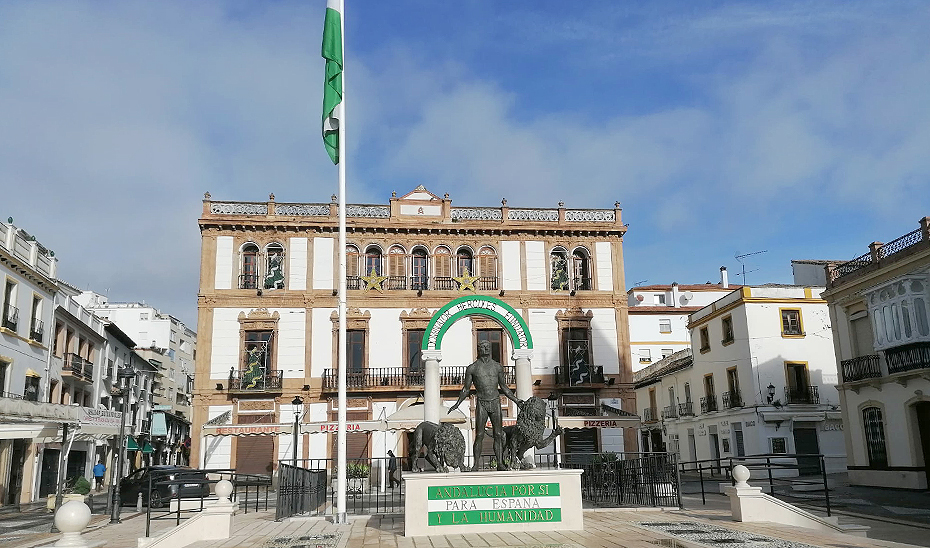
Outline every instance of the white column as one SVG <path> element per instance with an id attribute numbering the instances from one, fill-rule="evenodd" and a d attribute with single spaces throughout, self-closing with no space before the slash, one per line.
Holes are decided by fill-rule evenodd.
<path id="1" fill-rule="evenodd" d="M 424 364 L 425 371 L 424 402 L 424 420 L 430 422 L 439 424 L 441 419 L 440 413 L 441 407 L 439 363 L 442 358 L 441 350 L 426 350 L 421 353 Z"/>
<path id="2" fill-rule="evenodd" d="M 533 353 L 533 349 L 514 349 L 512 356 L 515 364 L 516 382 L 516 394 L 517 398 L 524 401 L 533 396 L 531 361 Z M 525 453 L 523 461 L 525 466 L 533 467 L 535 464 L 535 448 L 531 448 Z"/>

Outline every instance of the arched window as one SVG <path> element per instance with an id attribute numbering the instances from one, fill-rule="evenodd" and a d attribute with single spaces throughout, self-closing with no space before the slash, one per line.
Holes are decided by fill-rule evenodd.
<path id="1" fill-rule="evenodd" d="M 428 255 L 426 250 L 422 248 L 414 248 L 411 260 L 411 289 L 418 290 L 423 290 L 428 289 Z"/>
<path id="2" fill-rule="evenodd" d="M 888 463 L 887 457 L 885 435 L 881 408 L 872 406 L 874 407 L 867 407 L 862 410 L 862 418 L 865 437 L 865 442 L 869 460 L 870 467 L 887 467 Z"/>
<path id="3" fill-rule="evenodd" d="M 371 275 L 373 274 L 380 275 L 384 272 L 382 261 L 382 250 L 378 247 L 373 245 L 366 248 L 365 256 L 364 275 Z"/>
<path id="4" fill-rule="evenodd" d="M 478 288 L 481 290 L 498 290 L 498 260 L 496 252 L 492 247 L 486 246 L 480 249 L 478 259 L 480 276 Z"/>
<path id="5" fill-rule="evenodd" d="M 253 243 L 247 243 L 241 247 L 241 265 L 238 288 L 243 289 L 258 289 L 259 262 L 259 247 Z"/>
<path id="6" fill-rule="evenodd" d="M 267 260 L 263 287 L 266 289 L 283 289 L 285 286 L 285 274 L 284 265 L 285 251 L 283 245 L 276 243 L 271 243 L 266 248 L 266 254 Z"/>
<path id="7" fill-rule="evenodd" d="M 347 284 L 347 289 L 360 289 L 359 269 L 360 265 L 360 253 L 358 248 L 354 245 L 346 245 L 346 260 L 347 266 L 346 270 Z"/>
<path id="8" fill-rule="evenodd" d="M 434 280 L 433 289 L 442 290 L 450 290 L 454 289 L 451 277 L 452 276 L 451 261 L 452 257 L 451 250 L 445 246 L 440 246 L 435 249 L 434 256 Z"/>
<path id="9" fill-rule="evenodd" d="M 470 249 L 463 247 L 458 250 L 456 256 L 456 275 L 461 276 L 468 275 L 473 276 L 475 273 L 474 262 L 472 252 Z"/>
<path id="10" fill-rule="evenodd" d="M 406 252 L 402 246 L 394 245 L 389 249 L 388 260 L 388 278 L 386 286 L 388 290 L 406 289 Z"/>
<path id="11" fill-rule="evenodd" d="M 550 287 L 554 290 L 568 290 L 570 284 L 568 266 L 568 258 L 566 249 L 559 247 L 553 249 L 550 255 Z"/>
<path id="12" fill-rule="evenodd" d="M 572 253 L 572 273 L 573 277 L 572 286 L 574 290 L 592 290 L 592 285 L 589 256 L 586 249 L 578 248 Z"/>

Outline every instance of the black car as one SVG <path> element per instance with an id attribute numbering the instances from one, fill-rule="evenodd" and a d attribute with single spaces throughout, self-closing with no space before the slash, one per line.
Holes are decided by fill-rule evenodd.
<path id="1" fill-rule="evenodd" d="M 158 465 L 138 469 L 120 482 L 120 497 L 123 505 L 135 505 L 139 493 L 142 493 L 143 504 L 147 504 L 152 508 L 162 508 L 170 499 L 177 498 L 180 490 L 180 498 L 187 499 L 198 499 L 210 496 L 210 486 L 205 472 L 187 467 L 167 465 Z M 151 482 L 151 494 L 149 495 L 149 486 Z"/>

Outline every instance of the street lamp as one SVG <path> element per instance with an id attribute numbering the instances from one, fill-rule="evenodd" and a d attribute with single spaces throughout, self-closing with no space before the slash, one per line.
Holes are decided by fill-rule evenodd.
<path id="1" fill-rule="evenodd" d="M 554 431 L 557 427 L 556 410 L 557 412 L 558 396 L 553 392 L 551 392 L 547 399 L 549 410 L 550 408 L 552 419 L 552 428 Z M 555 467 L 558 468 L 559 465 L 558 460 L 558 455 L 559 449 L 558 444 L 554 444 L 553 449 Z"/>
<path id="2" fill-rule="evenodd" d="M 294 416 L 293 445 L 293 466 L 297 467 L 298 444 L 299 424 L 303 411 L 303 400 L 298 394 L 292 401 Z"/>
<path id="3" fill-rule="evenodd" d="M 776 390 L 775 386 L 774 385 L 770 383 L 767 388 L 767 401 L 770 405 L 773 401 L 775 396 Z"/>
<path id="4" fill-rule="evenodd" d="M 120 430 L 118 441 L 118 450 L 115 481 L 111 482 L 111 489 L 114 493 L 111 497 L 112 503 L 110 524 L 120 523 L 120 515 L 122 502 L 120 493 L 119 484 L 123 476 L 123 466 L 125 458 L 126 444 L 126 417 L 128 413 L 127 404 L 128 404 L 129 386 L 128 380 L 135 377 L 135 371 L 130 367 L 125 367 L 118 370 L 117 377 L 122 407 Z"/>

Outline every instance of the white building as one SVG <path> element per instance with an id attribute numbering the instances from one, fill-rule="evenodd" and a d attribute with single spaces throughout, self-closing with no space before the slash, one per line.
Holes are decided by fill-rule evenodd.
<path id="1" fill-rule="evenodd" d="M 116 324 L 137 343 L 136 352 L 155 369 L 155 375 L 151 385 L 152 407 L 149 413 L 143 416 L 143 429 L 131 444 L 131 448 L 143 444 L 137 448 L 151 457 L 145 461 L 157 464 L 187 464 L 190 442 L 190 425 L 196 340 L 196 333 L 176 318 L 144 303 L 129 302 L 125 303 L 109 302 L 106 296 L 86 290 L 79 298 L 99 316 Z M 134 462 L 142 463 L 138 457 Z"/>
<path id="2" fill-rule="evenodd" d="M 873 242 L 868 253 L 828 270 L 828 286 L 823 296 L 829 304 L 836 354 L 842 375 L 840 389 L 850 482 L 863 485 L 927 490 L 930 459 L 930 288 L 930 217 L 924 217 L 917 229 L 886 244 Z"/>
<path id="3" fill-rule="evenodd" d="M 104 374 L 102 370 L 103 326 L 99 319 L 71 299 L 71 287 L 57 280 L 55 255 L 11 221 L 0 225 L 0 281 L 3 287 L 0 321 L 0 469 L 0 505 L 28 503 L 53 491 L 57 483 L 62 444 L 67 424 L 69 453 L 64 456 L 64 475 L 68 480 L 80 475 L 90 478 L 94 460 L 106 455 L 105 442 L 117 434 L 119 416 L 107 410 L 101 399 Z"/>
<path id="4" fill-rule="evenodd" d="M 629 311 L 630 342 L 633 361 L 632 366 L 635 373 L 662 359 L 690 346 L 690 338 L 687 326 L 690 314 L 731 292 L 735 286 L 729 286 L 726 267 L 720 267 L 721 281 L 717 284 L 696 284 L 680 285 L 676 283 L 669 285 L 653 285 L 633 287 L 627 291 L 627 300 Z"/>
<path id="5" fill-rule="evenodd" d="M 841 426 L 835 361 L 826 303 L 818 297 L 822 288 L 768 285 L 755 287 L 743 287 L 693 313 L 690 318 L 691 350 L 675 354 L 634 375 L 638 410 L 643 418 L 641 441 L 644 450 L 661 450 L 664 444 L 686 461 L 764 454 L 825 454 L 828 473 L 845 469 L 845 454 Z M 805 472 L 820 472 L 818 459 L 798 459 Z"/>

